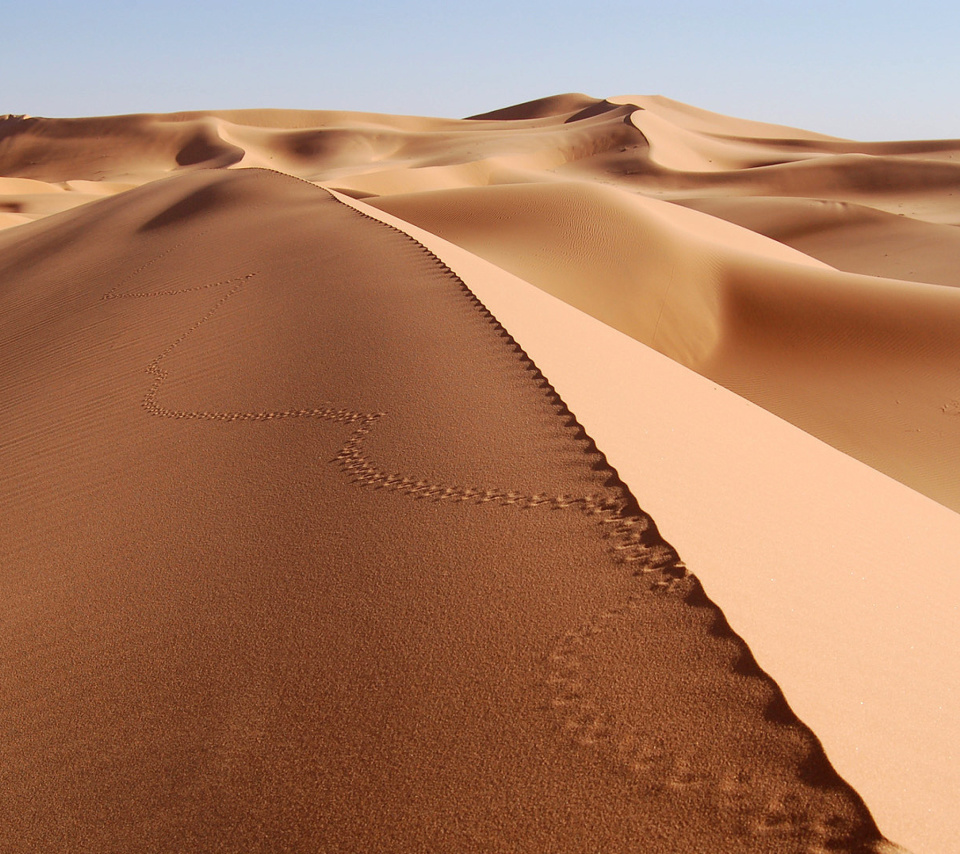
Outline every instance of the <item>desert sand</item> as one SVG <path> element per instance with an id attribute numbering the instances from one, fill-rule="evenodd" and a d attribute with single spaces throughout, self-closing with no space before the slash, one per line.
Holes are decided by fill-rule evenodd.
<path id="1" fill-rule="evenodd" d="M 68 119 L 0 119 L 0 603 L 1 848 L 13 851 L 884 851 L 958 851 L 957 555 L 960 551 L 960 241 L 960 141 L 861 143 L 706 112 L 662 97 L 593 98 L 566 94 L 462 120 L 336 112 L 260 110 Z"/>

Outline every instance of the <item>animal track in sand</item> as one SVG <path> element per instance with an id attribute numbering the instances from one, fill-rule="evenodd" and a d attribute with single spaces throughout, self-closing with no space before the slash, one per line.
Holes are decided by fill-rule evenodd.
<path id="1" fill-rule="evenodd" d="M 735 834 L 766 840 L 773 850 L 783 850 L 782 846 L 815 854 L 845 849 L 845 843 L 856 836 L 857 824 L 844 816 L 826 814 L 798 795 L 794 786 L 772 773 L 753 772 L 741 767 L 711 768 L 705 771 L 697 761 L 698 745 L 694 742 L 685 743 L 686 751 L 669 748 L 655 727 L 625 726 L 602 702 L 595 675 L 590 672 L 589 655 L 606 634 L 616 629 L 621 621 L 634 621 L 633 631 L 641 632 L 645 599 L 661 589 L 684 596 L 683 581 L 665 586 L 658 580 L 648 587 L 641 584 L 624 601 L 598 613 L 580 627 L 563 635 L 549 656 L 546 681 L 552 692 L 551 704 L 562 717 L 562 731 L 582 749 L 595 754 L 628 780 L 636 793 L 693 792 L 712 806 L 719 824 Z M 686 584 L 696 584 L 692 576 L 686 577 Z"/>
<path id="2" fill-rule="evenodd" d="M 199 232 L 191 239 L 175 244 L 137 268 L 100 298 L 104 300 L 167 297 L 204 290 L 225 289 L 214 304 L 177 336 L 144 369 L 153 378 L 140 404 L 149 415 L 166 418 L 233 422 L 304 418 L 356 425 L 334 458 L 341 471 L 359 486 L 393 491 L 418 499 L 507 506 L 523 509 L 577 510 L 594 520 L 605 536 L 612 559 L 629 567 L 638 583 L 626 599 L 598 613 L 580 627 L 561 636 L 546 658 L 544 682 L 563 734 L 579 748 L 598 753 L 641 788 L 679 792 L 693 790 L 710 792 L 720 820 L 737 825 L 738 832 L 782 842 L 793 838 L 812 854 L 837 847 L 852 831 L 839 816 L 824 822 L 810 815 L 788 791 L 777 793 L 776 780 L 759 781 L 740 769 L 726 769 L 707 774 L 694 772 L 695 743 L 685 753 L 669 750 L 660 738 L 640 731 L 622 732 L 611 712 L 604 707 L 583 652 L 616 623 L 637 618 L 643 599 L 654 594 L 669 594 L 685 599 L 698 585 L 672 547 L 662 540 L 652 519 L 627 499 L 604 494 L 570 495 L 533 494 L 487 486 L 464 486 L 432 481 L 408 473 L 387 471 L 368 456 L 363 443 L 375 424 L 388 415 L 383 412 L 363 412 L 327 405 L 270 410 L 180 410 L 165 405 L 158 399 L 167 376 L 166 361 L 182 343 L 200 329 L 259 275 L 256 270 L 228 279 L 178 288 L 122 292 L 142 273 L 203 234 Z M 416 245 L 445 278 L 449 279 L 526 365 L 538 387 L 550 397 L 559 415 L 577 423 L 565 405 L 523 350 L 455 272 L 414 237 L 333 197 L 345 208 Z M 317 188 L 315 184 L 280 173 L 275 173 Z"/>

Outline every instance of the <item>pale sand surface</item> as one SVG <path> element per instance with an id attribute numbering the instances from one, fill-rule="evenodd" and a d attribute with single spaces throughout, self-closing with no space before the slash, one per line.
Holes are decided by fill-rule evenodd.
<path id="1" fill-rule="evenodd" d="M 835 768 L 863 795 L 882 831 L 915 851 L 954 851 L 960 832 L 955 793 L 960 790 L 960 699 L 954 655 L 960 644 L 960 608 L 956 596 L 956 563 L 960 548 L 960 516 L 830 447 L 711 382 L 463 250 L 421 230 L 405 226 L 456 271 L 541 367 L 671 542 L 683 543 L 683 554 L 735 629 L 747 639 L 760 665 L 776 675 L 795 712 L 815 730 Z"/>
<path id="2" fill-rule="evenodd" d="M 709 113 L 665 98 L 563 95 L 464 120 L 340 112 L 251 110 L 73 119 L 0 118 L 0 393 L 4 402 L 1 566 L 9 615 L 5 689 L 16 712 L 12 841 L 56 851 L 72 838 L 103 848 L 130 839 L 270 847 L 287 832 L 293 846 L 336 838 L 339 848 L 431 849 L 440 832 L 460 850 L 612 850 L 812 850 L 832 836 L 844 851 L 874 838 L 861 794 L 888 836 L 920 851 L 953 851 L 951 806 L 957 635 L 951 632 L 960 454 L 960 293 L 956 276 L 960 141 L 863 143 Z M 612 541 L 581 501 L 548 513 L 535 493 L 630 497 L 532 376 L 511 344 L 494 333 L 448 271 L 407 238 L 347 211 L 319 189 L 262 170 L 235 176 L 205 170 L 265 166 L 339 190 L 461 246 L 438 243 L 538 362 L 635 492 L 823 743 L 849 790 L 811 746 L 809 732 L 770 698 L 780 696 L 689 578 L 660 597 L 610 557 L 639 551 L 622 523 Z M 728 388 L 844 452 L 829 448 L 728 392 Z M 607 324 L 530 291 L 529 282 Z"/>

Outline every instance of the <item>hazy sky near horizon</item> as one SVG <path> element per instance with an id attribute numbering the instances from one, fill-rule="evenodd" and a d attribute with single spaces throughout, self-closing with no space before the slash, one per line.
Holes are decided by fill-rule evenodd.
<path id="1" fill-rule="evenodd" d="M 859 139 L 960 138 L 960 50 L 960 8 L 941 2 L 810 0 L 806 3 L 681 0 L 662 2 L 499 0 L 468 4 L 374 0 L 366 4 L 253 0 L 148 3 L 137 0 L 35 0 L 29 3 L 0 0 L 5 41 L 0 57 L 0 113 L 69 116 L 249 107 L 336 109 L 460 117 L 547 95 L 576 91 L 599 97 L 627 94 L 660 94 L 713 111 Z"/>

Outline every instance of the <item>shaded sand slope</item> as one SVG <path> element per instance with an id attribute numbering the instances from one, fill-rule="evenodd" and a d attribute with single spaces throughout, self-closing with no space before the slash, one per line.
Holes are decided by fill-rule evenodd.
<path id="1" fill-rule="evenodd" d="M 604 451 L 668 539 L 683 544 L 683 553 L 735 628 L 746 636 L 758 661 L 776 676 L 795 711 L 813 727 L 835 766 L 865 799 L 883 832 L 915 851 L 952 853 L 960 830 L 955 794 L 960 787 L 960 699 L 954 653 L 960 643 L 955 567 L 960 547 L 960 516 L 828 446 L 622 334 L 438 237 L 404 224 L 451 267 L 520 340 Z"/>
<path id="2" fill-rule="evenodd" d="M 0 717 L 0 848 L 11 851 L 115 850 L 456 851 L 743 851 L 868 850 L 879 838 L 870 816 L 701 589 L 531 362 L 446 267 L 408 237 L 362 217 L 321 190 L 273 172 L 193 172 L 15 229 L 0 237 L 0 388 L 5 416 L 0 432 L 0 633 Z"/>
<path id="3" fill-rule="evenodd" d="M 954 288 L 841 273 L 782 245 L 705 216 L 620 191 L 585 183 L 553 183 L 426 192 L 367 201 L 485 258 L 777 414 L 825 441 L 954 509 L 960 509 L 960 331 L 960 291 Z"/>

